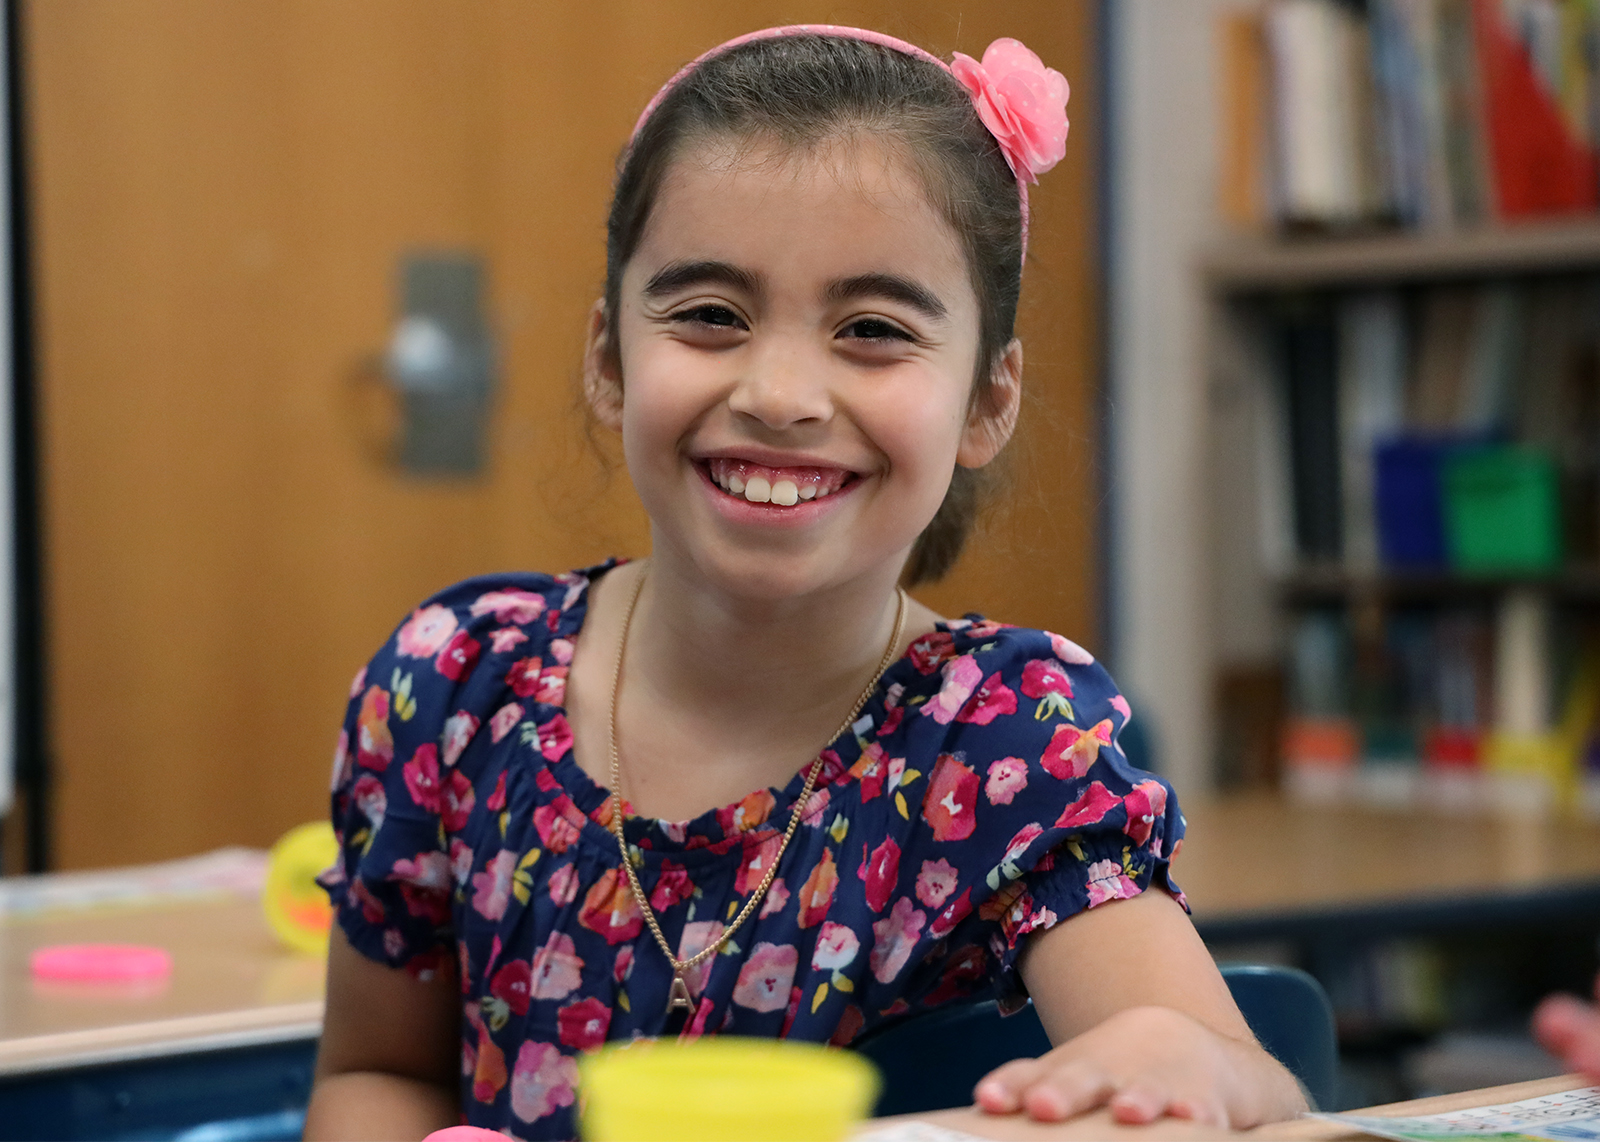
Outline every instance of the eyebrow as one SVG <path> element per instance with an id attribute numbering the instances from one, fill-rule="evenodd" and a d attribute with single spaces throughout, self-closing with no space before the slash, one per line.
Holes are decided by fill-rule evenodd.
<path id="1" fill-rule="evenodd" d="M 908 305 L 932 320 L 945 321 L 949 316 L 945 306 L 933 293 L 909 279 L 890 274 L 869 273 L 835 281 L 824 292 L 829 301 L 845 301 L 868 297 L 882 297 Z"/>
<path id="2" fill-rule="evenodd" d="M 719 284 L 731 287 L 754 296 L 760 296 L 763 292 L 762 283 L 758 276 L 729 263 L 713 260 L 675 262 L 661 269 L 648 280 L 644 287 L 645 297 L 659 298 L 691 286 L 706 284 Z"/>

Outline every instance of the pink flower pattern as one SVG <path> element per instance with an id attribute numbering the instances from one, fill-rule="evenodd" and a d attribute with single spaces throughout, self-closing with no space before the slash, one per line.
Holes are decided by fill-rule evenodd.
<path id="1" fill-rule="evenodd" d="M 787 1004 L 798 961 L 797 948 L 791 944 L 777 945 L 763 942 L 755 945 L 739 976 L 732 998 L 734 1003 L 765 1013 L 782 1010 Z"/>
<path id="2" fill-rule="evenodd" d="M 457 630 L 458 622 L 454 611 L 442 605 L 434 604 L 417 610 L 395 635 L 396 652 L 401 656 L 416 658 L 432 658 L 442 650 Z"/>
<path id="3" fill-rule="evenodd" d="M 825 921 L 820 931 L 812 958 L 812 969 L 833 971 L 846 967 L 855 959 L 861 943 L 854 930 L 844 925 Z"/>
<path id="4" fill-rule="evenodd" d="M 445 722 L 442 735 L 442 764 L 446 767 L 454 766 L 465 748 L 479 728 L 479 719 L 470 712 L 463 710 L 453 715 Z"/>
<path id="5" fill-rule="evenodd" d="M 524 711 L 522 706 L 515 702 L 509 702 L 496 711 L 490 720 L 491 739 L 493 743 L 498 744 L 522 718 Z"/>
<path id="6" fill-rule="evenodd" d="M 510 1082 L 510 1105 L 512 1113 L 524 1122 L 531 1123 L 555 1113 L 558 1108 L 571 1106 L 574 1102 L 577 1079 L 576 1061 L 553 1044 L 537 1042 L 524 1042 L 520 1048 Z"/>
<path id="7" fill-rule="evenodd" d="M 1061 637 L 970 618 L 940 625 L 890 669 L 855 729 L 824 749 L 824 771 L 777 877 L 751 919 L 724 945 L 725 927 L 774 859 L 798 781 L 677 823 L 630 817 L 628 830 L 644 892 L 686 956 L 716 945 L 721 950 L 688 973 L 696 1005 L 682 1036 L 728 1033 L 848 1042 L 895 1017 L 990 987 L 1032 933 L 1153 884 L 1174 892 L 1165 869 L 1181 838 L 1181 817 L 1167 785 L 1129 768 L 1115 740 L 1130 711 L 1089 654 Z M 456 588 L 419 607 L 355 682 L 333 769 L 334 818 L 344 855 L 322 880 L 357 951 L 422 976 L 460 964 L 463 1008 L 463 1108 L 467 1121 L 529 1138 L 569 1137 L 576 1131 L 575 1057 L 608 1041 L 657 1034 L 671 972 L 617 866 L 607 794 L 577 768 L 564 703 L 569 668 L 582 633 L 590 572 L 558 577 L 516 576 Z"/>
<path id="8" fill-rule="evenodd" d="M 1009 805 L 1017 794 L 1023 791 L 1027 786 L 1028 763 L 1021 758 L 1009 757 L 994 761 L 989 767 L 985 793 L 991 805 Z"/>
<path id="9" fill-rule="evenodd" d="M 945 859 L 933 861 L 924 861 L 917 877 L 915 892 L 917 899 L 926 906 L 936 909 L 942 906 L 959 882 L 959 871 Z"/>
<path id="10" fill-rule="evenodd" d="M 1092 907 L 1110 900 L 1126 898 L 1138 895 L 1140 889 L 1137 883 L 1127 875 L 1119 862 L 1112 860 L 1102 860 L 1093 863 L 1087 868 L 1088 891 L 1087 907 Z"/>
<path id="11" fill-rule="evenodd" d="M 869 963 L 874 978 L 881 983 L 890 983 L 900 974 L 909 959 L 926 920 L 925 914 L 918 910 L 909 898 L 901 897 L 895 903 L 888 916 L 872 925 L 874 941 Z"/>

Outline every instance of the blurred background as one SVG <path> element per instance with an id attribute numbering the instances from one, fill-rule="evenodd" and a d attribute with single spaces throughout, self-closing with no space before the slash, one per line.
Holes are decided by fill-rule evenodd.
<path id="1" fill-rule="evenodd" d="M 420 0 L 36 0 L 8 5 L 13 401 L 13 795 L 0 832 L 5 873 L 132 865 L 271 840 L 324 812 L 328 764 L 350 677 L 419 599 L 466 575 L 516 568 L 559 570 L 644 551 L 645 525 L 610 441 L 587 438 L 576 385 L 584 317 L 603 280 L 603 218 L 615 157 L 647 97 L 683 62 L 732 35 L 771 23 L 830 22 L 878 27 L 945 55 L 1016 35 L 1072 81 L 1068 158 L 1037 187 L 1021 320 L 1029 397 L 1007 487 L 954 575 L 921 595 L 932 607 L 1061 631 L 1106 659 L 1138 711 L 1128 750 L 1173 781 L 1191 812 L 1194 873 L 1234 887 L 1253 919 L 1201 928 L 1219 955 L 1308 966 L 1332 994 L 1345 1056 L 1346 1106 L 1527 1076 L 1551 1067 L 1521 1033 L 1536 995 L 1594 977 L 1600 905 L 1600 8 L 1593 0 L 950 0 L 837 4 L 758 0 L 439 3 Z M 1297 908 L 1272 912 L 1249 893 L 1266 880 Z M 1410 888 L 1444 890 L 1433 911 L 1405 904 Z"/>

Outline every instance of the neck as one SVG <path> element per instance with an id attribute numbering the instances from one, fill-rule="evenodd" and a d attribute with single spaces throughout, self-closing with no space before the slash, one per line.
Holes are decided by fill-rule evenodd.
<path id="1" fill-rule="evenodd" d="M 626 671 L 674 708 L 698 710 L 719 721 L 731 716 L 755 729 L 816 716 L 818 710 L 847 708 L 868 681 L 883 655 L 896 618 L 898 567 L 890 567 L 800 596 L 760 598 L 725 593 L 670 557 L 652 556 L 628 638 Z"/>

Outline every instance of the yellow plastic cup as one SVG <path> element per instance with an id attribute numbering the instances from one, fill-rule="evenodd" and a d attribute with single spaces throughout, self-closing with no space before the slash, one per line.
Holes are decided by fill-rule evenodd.
<path id="1" fill-rule="evenodd" d="M 334 862 L 339 851 L 330 823 L 315 822 L 291 828 L 271 849 L 261 902 L 268 923 L 281 942 L 296 953 L 326 957 L 333 912 L 327 897 L 314 878 Z"/>
<path id="2" fill-rule="evenodd" d="M 586 1142 L 736 1142 L 741 1139 L 780 1142 L 831 1142 L 847 1138 L 853 1126 L 867 1115 L 877 1095 L 879 1080 L 874 1065 L 856 1053 L 807 1043 L 730 1037 L 702 1039 L 685 1045 L 669 1041 L 644 1041 L 607 1047 L 580 1060 L 581 1132 Z"/>

